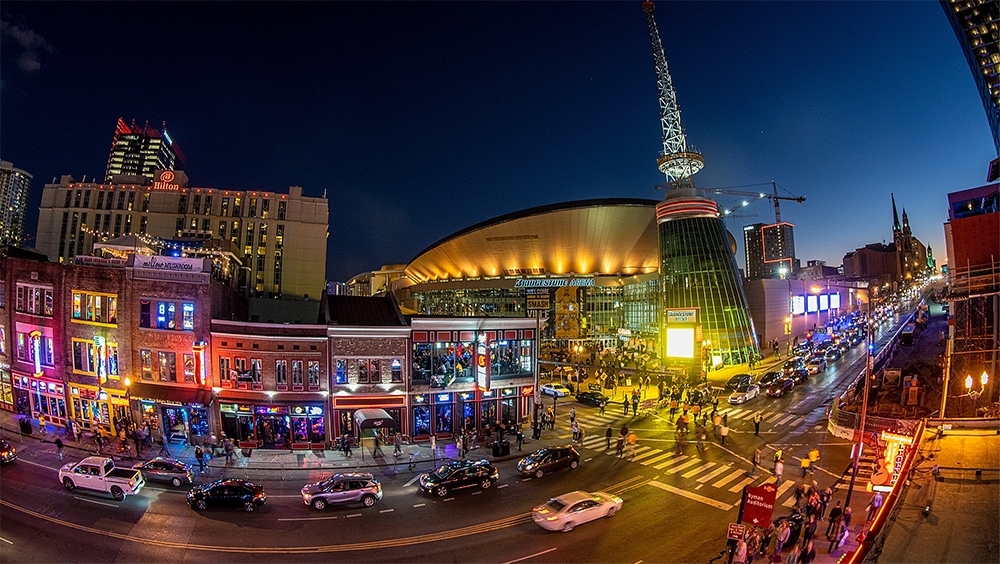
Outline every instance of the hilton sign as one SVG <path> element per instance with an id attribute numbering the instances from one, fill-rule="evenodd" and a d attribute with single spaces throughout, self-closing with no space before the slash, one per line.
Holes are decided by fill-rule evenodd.
<path id="1" fill-rule="evenodd" d="M 178 171 L 163 170 L 165 171 L 157 171 L 153 185 L 153 190 L 162 190 L 177 191 L 187 186 L 187 178 L 185 173 Z"/>

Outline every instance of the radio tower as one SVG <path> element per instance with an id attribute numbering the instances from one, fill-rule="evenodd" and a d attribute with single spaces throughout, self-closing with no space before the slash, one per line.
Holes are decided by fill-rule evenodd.
<path id="1" fill-rule="evenodd" d="M 659 245 L 659 278 L 661 305 L 665 313 L 670 310 L 695 310 L 695 323 L 701 330 L 700 362 L 690 358 L 690 352 L 678 355 L 669 345 L 667 326 L 661 327 L 661 363 L 685 369 L 699 381 L 706 376 L 705 371 L 719 363 L 734 365 L 747 363 L 758 354 L 757 338 L 749 312 L 735 255 L 736 240 L 727 232 L 718 204 L 693 185 L 693 175 L 703 167 L 703 156 L 688 147 L 666 59 L 654 18 L 652 2 L 647 1 L 642 4 L 648 23 L 659 91 L 659 102 L 663 141 L 663 154 L 657 161 L 659 170 L 666 175 L 667 189 L 666 198 L 655 207 Z M 662 315 L 664 322 L 670 316 Z"/>
<path id="2" fill-rule="evenodd" d="M 663 146 L 662 155 L 657 159 L 658 169 L 666 175 L 668 190 L 685 186 L 693 186 L 693 175 L 703 168 L 704 164 L 702 155 L 695 151 L 689 149 L 667 62 L 653 13 L 655 8 L 653 2 L 645 1 L 642 6 L 646 15 L 654 60 L 659 96 L 659 106 Z"/>

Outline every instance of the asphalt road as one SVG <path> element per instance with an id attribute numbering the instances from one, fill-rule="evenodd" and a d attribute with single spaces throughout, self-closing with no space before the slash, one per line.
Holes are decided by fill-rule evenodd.
<path id="1" fill-rule="evenodd" d="M 850 443 L 831 437 L 824 429 L 825 406 L 864 368 L 864 346 L 859 346 L 783 398 L 758 397 L 744 406 L 719 405 L 730 412 L 731 433 L 725 447 L 710 439 L 708 448 L 700 453 L 692 440 L 680 457 L 674 455 L 674 430 L 665 413 L 625 419 L 617 409 L 601 417 L 596 409 L 563 400 L 558 408 L 564 415 L 572 405 L 588 434 L 579 468 L 528 480 L 517 476 L 514 461 L 499 462 L 500 482 L 488 490 L 464 489 L 441 499 L 419 493 L 412 470 L 379 475 L 386 496 L 373 507 L 331 507 L 319 513 L 303 504 L 298 492 L 303 484 L 321 479 L 326 473 L 251 471 L 249 478 L 265 486 L 267 504 L 252 514 L 237 510 L 192 511 L 185 502 L 184 491 L 151 483 L 138 495 L 117 503 L 109 495 L 78 490 L 66 492 L 56 478 L 59 462 L 50 450 L 23 448 L 18 461 L 4 465 L 0 473 L 0 562 L 326 562 L 332 560 L 356 562 L 624 562 L 706 562 L 723 547 L 727 525 L 736 521 L 742 486 L 775 480 L 767 471 L 752 479 L 746 478 L 754 448 L 761 448 L 765 468 L 769 469 L 776 444 L 785 450 L 786 466 L 774 514 L 787 513 L 799 472 L 797 460 L 815 446 L 822 454 L 813 478 L 823 487 L 834 484 L 849 461 Z M 550 498 L 576 489 L 611 491 L 625 499 L 624 508 L 614 516 L 582 525 L 568 533 L 548 533 L 531 522 L 530 509 Z M 616 435 L 623 421 L 640 437 L 635 461 L 604 452 L 603 428 L 610 422 Z M 759 409 L 766 416 L 759 436 L 754 436 L 751 415 Z M 887 335 L 895 324 L 884 324 L 880 331 Z"/>

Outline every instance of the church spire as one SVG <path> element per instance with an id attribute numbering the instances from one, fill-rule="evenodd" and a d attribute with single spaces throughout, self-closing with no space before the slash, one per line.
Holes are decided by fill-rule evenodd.
<path id="1" fill-rule="evenodd" d="M 891 194 L 892 201 L 893 215 L 893 231 L 897 231 L 900 230 L 900 224 L 894 199 L 894 194 Z M 905 215 L 905 210 L 904 213 Z"/>

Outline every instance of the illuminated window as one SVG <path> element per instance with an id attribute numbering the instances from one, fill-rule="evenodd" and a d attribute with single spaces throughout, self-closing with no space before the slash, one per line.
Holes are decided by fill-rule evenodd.
<path id="1" fill-rule="evenodd" d="M 335 384 L 346 384 L 348 380 L 347 371 L 347 361 L 344 359 L 336 359 Z"/>
<path id="2" fill-rule="evenodd" d="M 369 379 L 369 361 L 365 359 L 359 359 L 358 362 L 358 383 L 368 383 Z"/>
<path id="3" fill-rule="evenodd" d="M 160 351 L 158 354 L 159 364 L 159 380 L 162 381 L 177 382 L 176 353 Z"/>
<path id="4" fill-rule="evenodd" d="M 109 294 L 88 292 L 73 290 L 72 295 L 72 309 L 71 313 L 73 321 L 109 324 L 117 324 L 117 295 Z"/>
<path id="5" fill-rule="evenodd" d="M 96 368 L 94 346 L 92 341 L 73 339 L 72 343 L 73 355 L 73 368 L 74 372 L 80 372 L 90 374 L 95 374 Z"/>
<path id="6" fill-rule="evenodd" d="M 53 306 L 52 289 L 50 288 L 29 285 L 17 284 L 16 291 L 16 311 L 37 315 L 51 316 L 53 313 Z"/>
<path id="7" fill-rule="evenodd" d="M 222 200 L 220 215 L 223 217 L 228 217 L 229 213 L 229 198 L 225 196 Z"/>
<path id="8" fill-rule="evenodd" d="M 276 360 L 275 369 L 275 375 L 276 385 L 281 386 L 287 386 L 287 360 L 281 359 L 283 360 Z"/>
<path id="9" fill-rule="evenodd" d="M 399 383 L 403 381 L 402 378 L 401 363 L 400 359 L 391 359 L 391 381 L 394 383 Z"/>
<path id="10" fill-rule="evenodd" d="M 195 359 L 194 354 L 183 354 L 183 363 L 184 381 L 188 383 L 194 383 L 195 369 Z"/>
<path id="11" fill-rule="evenodd" d="M 219 373 L 220 381 L 225 382 L 230 380 L 231 378 L 230 359 L 227 357 L 223 357 L 219 356 Z"/>
<path id="12" fill-rule="evenodd" d="M 286 201 L 279 201 L 278 204 L 277 220 L 284 220 L 286 212 Z"/>
<path id="13" fill-rule="evenodd" d="M 251 363 L 250 374 L 252 382 L 256 384 L 260 384 L 262 376 L 262 363 L 261 359 L 251 359 Z"/>
<path id="14" fill-rule="evenodd" d="M 141 376 L 143 380 L 152 380 L 152 351 L 148 350 L 140 350 L 141 364 Z"/>
<path id="15" fill-rule="evenodd" d="M 270 199 L 263 199 L 261 202 L 261 219 L 268 219 L 269 205 Z"/>
<path id="16" fill-rule="evenodd" d="M 256 217 L 257 202 L 257 198 L 251 198 L 248 209 L 248 217 Z"/>
<path id="17" fill-rule="evenodd" d="M 194 320 L 194 303 L 184 303 L 182 306 L 182 312 L 183 316 L 182 321 L 182 330 L 193 330 Z"/>
<path id="18" fill-rule="evenodd" d="M 303 361 L 299 360 L 292 360 L 292 382 L 293 386 L 303 386 Z"/>
<path id="19" fill-rule="evenodd" d="M 320 365 L 319 361 L 310 360 L 308 363 L 308 382 L 310 386 L 320 386 Z"/>

